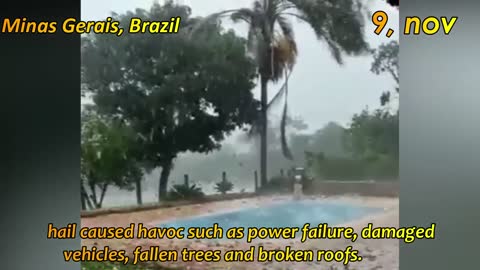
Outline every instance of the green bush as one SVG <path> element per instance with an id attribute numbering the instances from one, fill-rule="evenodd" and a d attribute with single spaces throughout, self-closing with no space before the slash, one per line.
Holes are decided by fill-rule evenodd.
<path id="1" fill-rule="evenodd" d="M 173 186 L 171 190 L 168 193 L 168 197 L 167 195 L 168 200 L 173 200 L 171 201 L 180 200 L 195 200 L 202 199 L 206 196 L 205 195 L 201 188 L 196 186 L 195 184 L 188 186 L 184 184 L 178 184 Z"/>
<path id="2" fill-rule="evenodd" d="M 230 191 L 233 190 L 234 184 L 231 182 L 227 180 L 223 180 L 217 183 L 216 183 L 215 187 L 216 191 L 222 194 L 225 194 Z"/>

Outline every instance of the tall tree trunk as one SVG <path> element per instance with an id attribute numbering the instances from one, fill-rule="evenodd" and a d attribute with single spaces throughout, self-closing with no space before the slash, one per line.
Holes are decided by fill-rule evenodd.
<path id="1" fill-rule="evenodd" d="M 91 195 L 90 193 L 89 197 L 93 204 L 95 209 L 101 208 L 97 205 L 99 205 L 97 196 L 95 183 L 93 181 L 89 181 L 89 183 L 88 185 L 90 189 Z"/>
<path id="2" fill-rule="evenodd" d="M 99 209 L 100 208 L 102 207 L 105 195 L 108 188 L 108 184 L 106 183 L 105 182 L 101 188 L 101 194 L 100 199 L 97 205 Z"/>
<path id="3" fill-rule="evenodd" d="M 108 184 L 106 183 L 102 184 L 100 188 L 100 197 L 98 197 L 96 192 L 97 190 L 97 185 L 92 181 L 89 182 L 89 187 L 91 191 L 91 193 L 90 198 L 93 204 L 96 209 L 100 209 L 102 206 L 103 202 L 108 186 Z"/>
<path id="4" fill-rule="evenodd" d="M 87 204 L 84 191 L 83 189 L 83 185 L 81 183 L 81 206 L 83 211 L 87 210 Z"/>
<path id="5" fill-rule="evenodd" d="M 267 118 L 268 98 L 268 94 L 267 89 L 268 79 L 262 75 L 261 78 L 261 103 L 260 124 L 261 124 L 260 131 L 260 176 L 261 186 L 266 186 L 268 177 L 267 174 L 267 139 L 268 123 Z"/>
<path id="6" fill-rule="evenodd" d="M 81 189 L 82 203 L 83 201 L 89 209 L 94 209 L 93 203 L 92 203 L 86 190 L 82 182 L 81 185 Z M 85 207 L 85 211 L 86 209 L 87 207 Z"/>
<path id="7" fill-rule="evenodd" d="M 138 177 L 137 178 L 135 182 L 136 186 L 136 193 L 137 203 L 138 205 L 142 205 L 142 197 L 141 182 L 142 178 Z"/>
<path id="8" fill-rule="evenodd" d="M 162 165 L 162 170 L 160 175 L 159 184 L 159 191 L 158 189 L 159 197 L 159 202 L 166 198 L 167 194 L 168 180 L 172 167 L 172 160 L 171 160 L 164 162 Z"/>

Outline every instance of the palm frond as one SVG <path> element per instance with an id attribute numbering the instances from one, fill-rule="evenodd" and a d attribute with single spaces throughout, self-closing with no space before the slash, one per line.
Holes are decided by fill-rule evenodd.
<path id="1" fill-rule="evenodd" d="M 239 9 L 233 9 L 229 10 L 225 10 L 220 12 L 214 13 L 208 16 L 201 18 L 197 18 L 195 19 L 195 23 L 190 24 L 186 29 L 190 36 L 191 37 L 197 32 L 205 29 L 205 27 L 213 23 L 215 23 L 224 18 L 228 16 L 239 11 Z"/>
<path id="2" fill-rule="evenodd" d="M 343 59 L 342 50 L 339 46 L 339 45 L 335 43 L 329 35 L 325 33 L 323 36 L 324 41 L 325 41 L 332 56 L 338 64 L 342 65 L 343 63 Z"/>
<path id="3" fill-rule="evenodd" d="M 282 31 L 282 33 L 286 38 L 290 40 L 294 40 L 294 33 L 292 25 L 285 16 L 278 16 L 277 18 L 277 22 L 280 27 Z"/>
<path id="4" fill-rule="evenodd" d="M 369 52 L 369 46 L 364 37 L 365 15 L 365 9 L 359 0 L 325 0 L 321 1 L 299 0 L 288 0 L 296 6 L 298 13 L 284 13 L 293 16 L 309 24 L 313 29 L 318 39 L 325 41 L 329 48 L 335 60 L 341 65 L 344 55 L 351 56 L 361 55 Z"/>
<path id="5" fill-rule="evenodd" d="M 285 71 L 292 70 L 293 66 L 295 65 L 298 52 L 297 50 L 297 46 L 294 40 L 288 38 L 284 36 L 281 36 L 274 41 L 273 49 L 272 68 L 272 72 L 271 81 L 275 82 L 281 79 L 285 73 Z"/>
<path id="6" fill-rule="evenodd" d="M 288 70 L 292 70 L 294 65 L 295 65 L 297 56 L 298 56 L 298 50 L 297 45 L 294 39 L 289 37 L 284 37 L 276 42 L 275 46 L 277 49 L 276 62 L 278 62 L 282 65 Z"/>
<path id="7" fill-rule="evenodd" d="M 293 160 L 293 156 L 288 144 L 287 140 L 286 131 L 288 115 L 288 74 L 286 74 L 284 97 L 284 106 L 280 125 L 281 147 L 283 156 L 289 160 Z"/>
<path id="8" fill-rule="evenodd" d="M 286 76 L 284 82 L 273 98 L 270 101 L 267 106 L 267 111 L 271 110 L 269 109 L 276 106 L 281 99 L 280 99 L 285 93 L 285 92 L 287 89 L 288 80 L 292 72 L 290 71 Z"/>
<path id="9" fill-rule="evenodd" d="M 254 10 L 247 8 L 241 8 L 236 11 L 231 13 L 230 17 L 233 22 L 243 21 L 249 24 L 256 24 L 256 17 L 258 17 Z"/>

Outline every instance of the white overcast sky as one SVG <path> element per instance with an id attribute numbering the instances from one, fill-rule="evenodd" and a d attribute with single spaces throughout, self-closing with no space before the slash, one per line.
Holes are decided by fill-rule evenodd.
<path id="1" fill-rule="evenodd" d="M 335 63 L 326 47 L 318 41 L 309 26 L 293 19 L 295 34 L 299 49 L 299 55 L 297 65 L 290 79 L 289 90 L 289 112 L 293 115 L 302 117 L 312 130 L 320 128 L 329 121 L 335 121 L 346 125 L 354 113 L 358 113 L 367 106 L 374 108 L 379 106 L 379 96 L 382 91 L 393 89 L 393 80 L 387 76 L 377 76 L 370 72 L 372 57 L 352 58 L 346 59 L 344 66 L 339 66 Z M 102 20 L 109 16 L 111 12 L 121 13 L 138 8 L 148 9 L 154 1 L 151 0 L 81 0 L 81 14 L 82 20 Z M 194 15 L 207 15 L 221 10 L 249 6 L 253 0 L 178 0 L 179 3 L 188 4 L 193 10 Z M 396 30 L 391 39 L 398 39 L 398 10 L 391 7 L 381 0 L 370 1 L 369 2 L 372 11 L 383 10 L 389 14 L 388 27 Z M 378 36 L 373 33 L 374 25 L 368 22 L 367 33 L 368 40 L 373 48 L 390 40 L 383 35 Z M 242 35 L 247 27 L 240 25 L 231 26 Z M 270 86 L 270 98 L 280 86 Z"/>

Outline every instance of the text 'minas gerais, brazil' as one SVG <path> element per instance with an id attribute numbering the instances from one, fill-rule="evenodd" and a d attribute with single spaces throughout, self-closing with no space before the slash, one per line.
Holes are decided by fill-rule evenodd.
<path id="1" fill-rule="evenodd" d="M 179 17 L 174 17 L 160 21 L 145 21 L 139 18 L 131 18 L 126 28 L 120 24 L 120 22 L 109 17 L 102 21 L 83 21 L 72 18 L 68 18 L 60 22 L 54 21 L 31 21 L 26 18 L 18 18 L 12 19 L 6 18 L 2 20 L 1 31 L 3 33 L 27 33 L 50 34 L 56 33 L 60 31 L 67 34 L 86 34 L 90 33 L 101 34 L 113 34 L 120 36 L 126 31 L 129 33 L 166 34 L 171 33 L 176 33 L 180 30 L 181 18 Z"/>

